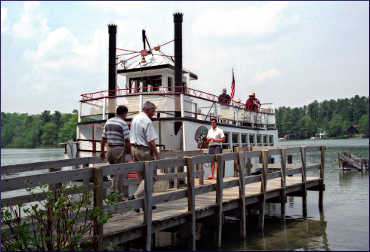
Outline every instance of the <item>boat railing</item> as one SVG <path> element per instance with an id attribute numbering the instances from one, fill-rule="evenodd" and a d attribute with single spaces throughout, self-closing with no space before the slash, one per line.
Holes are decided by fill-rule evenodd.
<path id="1" fill-rule="evenodd" d="M 107 119 L 107 114 L 115 112 L 116 106 L 122 104 L 128 107 L 129 113 L 129 118 L 141 111 L 143 104 L 147 101 L 153 102 L 157 107 L 157 116 L 164 117 L 185 117 L 203 120 L 210 120 L 211 117 L 215 117 L 220 123 L 248 126 L 256 126 L 268 128 L 274 127 L 275 123 L 274 107 L 272 103 L 262 103 L 259 112 L 245 110 L 244 104 L 233 101 L 228 104 L 222 104 L 218 102 L 218 96 L 203 91 L 181 86 L 163 87 L 162 86 L 156 87 L 150 86 L 145 87 L 110 90 L 105 90 L 92 93 L 86 93 L 81 95 L 80 108 L 80 117 L 96 120 L 100 115 L 100 119 Z"/>

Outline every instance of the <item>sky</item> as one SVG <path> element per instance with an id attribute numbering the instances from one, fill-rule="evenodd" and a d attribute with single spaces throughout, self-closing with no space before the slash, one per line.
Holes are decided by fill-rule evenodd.
<path id="1" fill-rule="evenodd" d="M 1 111 L 34 114 L 47 110 L 69 113 L 78 108 L 80 94 L 108 89 L 108 24 L 117 24 L 117 47 L 134 50 L 142 50 L 141 30 L 145 29 L 150 43 L 154 46 L 173 39 L 173 12 L 183 12 L 183 66 L 198 75 L 198 80 L 192 82 L 190 87 L 218 95 L 225 86 L 229 93 L 234 68 L 236 85 L 234 98 L 239 98 L 244 102 L 253 91 L 262 103 L 273 103 L 276 108 L 281 106 L 298 107 L 307 105 L 315 100 L 319 101 L 369 95 L 369 2 L 312 2 L 207 2 L 176 1 L 164 2 L 57 2 L 1 1 Z M 162 49 L 169 55 L 173 55 L 173 44 Z M 123 89 L 123 81 L 119 77 L 117 85 Z"/>

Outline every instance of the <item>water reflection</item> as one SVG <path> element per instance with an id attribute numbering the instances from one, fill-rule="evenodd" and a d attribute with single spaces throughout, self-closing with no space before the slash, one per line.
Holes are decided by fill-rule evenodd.
<path id="1" fill-rule="evenodd" d="M 280 230 L 276 228 L 278 220 L 274 220 L 266 221 L 265 226 L 266 230 L 264 234 L 261 235 L 260 242 L 248 244 L 240 249 L 272 250 L 280 249 L 278 250 L 329 250 L 328 241 L 326 231 L 327 224 L 324 217 L 320 220 L 306 219 L 289 219 L 288 216 L 286 223 L 279 223 L 280 227 Z M 322 216 L 324 216 L 323 212 Z"/>
<path id="2" fill-rule="evenodd" d="M 268 214 L 265 218 L 265 227 L 263 233 L 258 232 L 256 228 L 256 222 L 249 218 L 247 222 L 247 237 L 246 241 L 242 241 L 239 237 L 239 223 L 229 223 L 224 225 L 223 249 L 232 250 L 326 250 L 330 250 L 327 233 L 327 222 L 325 219 L 324 211 L 320 212 L 320 219 L 313 219 L 312 217 L 305 219 L 301 217 L 291 216 L 286 216 L 286 221 L 284 222 L 275 215 L 278 211 L 279 206 L 274 208 L 276 209 L 270 208 L 272 211 L 272 215 Z M 206 249 L 205 247 L 199 249 L 206 250 L 211 249 L 213 245 L 209 244 Z M 278 204 L 273 205 L 278 206 Z"/>

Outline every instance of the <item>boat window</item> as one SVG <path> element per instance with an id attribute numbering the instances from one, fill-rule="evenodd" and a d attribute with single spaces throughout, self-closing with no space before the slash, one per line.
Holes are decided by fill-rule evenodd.
<path id="1" fill-rule="evenodd" d="M 238 139 L 238 135 L 240 134 L 236 133 L 233 133 L 232 136 L 232 140 L 233 144 L 235 144 L 239 143 Z"/>
<path id="2" fill-rule="evenodd" d="M 271 139 L 269 141 L 270 145 L 274 145 L 273 136 L 274 135 L 269 135 L 269 139 Z"/>
<path id="3" fill-rule="evenodd" d="M 261 135 L 257 134 L 257 144 L 255 145 L 260 146 L 261 144 Z"/>
<path id="4" fill-rule="evenodd" d="M 172 91 L 173 82 L 172 81 L 172 77 L 168 77 L 168 91 Z"/>
<path id="5" fill-rule="evenodd" d="M 134 86 L 135 90 L 135 92 L 146 92 L 159 91 L 159 88 L 162 84 L 162 80 L 161 75 L 157 75 L 153 76 L 149 76 L 133 78 L 130 78 L 129 86 Z"/>
<path id="6" fill-rule="evenodd" d="M 268 145 L 267 140 L 268 135 L 267 137 L 267 135 L 263 135 L 263 145 L 266 146 Z"/>
<path id="7" fill-rule="evenodd" d="M 251 147 L 253 145 L 255 145 L 254 140 L 254 136 L 255 135 L 251 134 L 249 135 L 250 143 Z"/>
<path id="8" fill-rule="evenodd" d="M 174 130 L 176 136 L 181 128 L 182 124 L 182 122 L 181 121 L 178 121 L 174 123 Z"/>
<path id="9" fill-rule="evenodd" d="M 222 149 L 228 149 L 229 147 L 229 133 L 228 132 L 224 132 L 225 140 L 222 147 L 224 148 Z"/>
<path id="10" fill-rule="evenodd" d="M 247 135 L 246 134 L 242 134 L 241 137 L 241 142 L 243 143 L 247 143 Z"/>

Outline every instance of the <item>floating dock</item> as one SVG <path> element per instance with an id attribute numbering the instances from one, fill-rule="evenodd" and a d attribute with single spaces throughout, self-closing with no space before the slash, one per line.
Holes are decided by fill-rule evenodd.
<path id="1" fill-rule="evenodd" d="M 2 178 L 1 193 L 22 189 L 40 184 L 56 185 L 69 183 L 73 181 L 82 180 L 85 185 L 93 191 L 94 203 L 93 207 L 99 207 L 107 211 L 113 212 L 113 216 L 105 225 L 94 222 L 94 231 L 91 240 L 96 250 L 102 250 L 110 244 L 115 245 L 121 245 L 139 238 L 143 239 L 143 249 L 150 251 L 155 243 L 153 236 L 162 232 L 181 232 L 191 250 L 196 250 L 196 242 L 199 238 L 199 230 L 203 228 L 210 232 L 215 232 L 216 247 L 222 247 L 222 234 L 225 215 L 236 216 L 240 223 L 240 238 L 244 240 L 247 236 L 247 216 L 253 212 L 258 215 L 258 230 L 263 232 L 266 203 L 280 203 L 282 221 L 285 221 L 285 207 L 288 196 L 302 197 L 302 215 L 307 217 L 307 191 L 319 191 L 319 210 L 323 209 L 325 146 L 284 147 L 255 147 L 251 150 L 247 147 L 238 147 L 231 152 L 214 155 L 204 154 L 199 151 L 161 153 L 161 160 L 109 165 L 102 163 L 98 157 L 72 159 L 6 166 L 1 169 L 8 174 L 19 173 L 16 177 Z M 126 173 L 145 171 L 145 196 L 142 198 L 120 202 L 116 208 L 104 206 L 103 201 L 112 181 L 103 181 L 104 176 L 121 174 L 123 170 Z M 42 192 L 31 195 L 20 195 L 9 197 L 2 197 L 3 204 L 10 206 L 22 202 L 29 202 L 40 201 L 46 197 Z M 217 180 L 208 180 L 204 179 L 203 165 L 211 162 L 218 162 Z M 175 182 L 173 188 L 160 192 L 152 192 L 152 176 L 156 177 L 157 181 L 164 181 Z M 320 163 L 307 163 L 306 158 L 309 152 L 319 152 L 320 158 Z M 225 177 L 225 162 L 233 163 L 234 177 Z M 299 163 L 287 164 L 287 156 L 296 154 L 301 158 Z M 22 171 L 49 170 L 47 173 L 32 175 L 21 175 Z M 251 168 L 261 167 L 261 175 L 250 175 Z M 306 176 L 309 170 L 319 170 L 319 176 L 313 177 Z M 62 167 L 79 166 L 81 169 L 62 170 Z M 279 163 L 271 164 L 271 157 L 278 157 Z M 134 212 L 138 208 L 143 208 L 144 212 Z M 157 206 L 156 210 L 151 210 L 153 205 Z M 185 182 L 182 188 L 180 180 Z M 129 178 L 127 183 L 134 183 Z M 23 183 L 27 180 L 28 184 Z"/>

